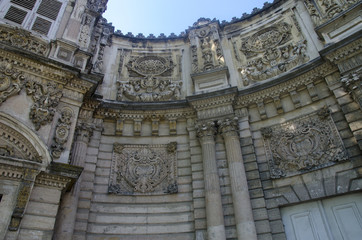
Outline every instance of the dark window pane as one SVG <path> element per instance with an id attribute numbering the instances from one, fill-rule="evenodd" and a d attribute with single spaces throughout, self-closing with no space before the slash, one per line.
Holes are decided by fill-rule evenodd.
<path id="1" fill-rule="evenodd" d="M 37 13 L 41 15 L 49 18 L 53 20 L 56 20 L 58 14 L 62 5 L 62 3 L 58 1 L 54 0 L 42 0 L 42 1 L 37 11 Z"/>
<path id="2" fill-rule="evenodd" d="M 4 18 L 16 23 L 21 24 L 22 24 L 23 21 L 27 14 L 27 12 L 23 10 L 16 8 L 12 6 L 11 6 L 6 14 Z"/>
<path id="3" fill-rule="evenodd" d="M 21 6 L 30 10 L 32 10 L 36 2 L 36 0 L 11 0 L 11 3 L 13 3 L 17 5 Z"/>
<path id="4" fill-rule="evenodd" d="M 33 25 L 32 30 L 33 30 L 40 33 L 44 35 L 47 35 L 50 29 L 52 23 L 49 21 L 39 17 L 37 17 Z"/>

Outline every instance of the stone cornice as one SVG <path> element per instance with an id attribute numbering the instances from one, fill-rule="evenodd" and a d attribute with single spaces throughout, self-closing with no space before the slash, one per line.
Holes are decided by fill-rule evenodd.
<path id="1" fill-rule="evenodd" d="M 91 90 L 95 90 L 99 83 L 101 83 L 103 79 L 103 75 L 95 75 L 83 74 L 77 69 L 56 61 L 52 60 L 48 58 L 20 51 L 11 46 L 6 46 L 0 42 L 0 60 L 6 61 L 12 64 L 14 68 L 18 69 L 24 73 L 24 75 L 29 75 L 56 82 L 63 85 L 67 88 L 84 94 Z"/>
<path id="2" fill-rule="evenodd" d="M 122 109 L 118 108 L 111 108 L 112 107 L 109 103 L 102 102 L 101 106 L 96 110 L 95 115 L 97 118 L 120 119 L 126 119 L 130 120 L 139 119 L 152 119 L 156 118 L 170 120 L 170 119 L 174 120 L 178 119 L 191 117 L 194 116 L 194 111 L 187 105 L 183 103 L 177 107 L 174 105 L 175 108 L 168 108 L 165 106 L 161 106 L 159 109 L 150 107 L 151 108 L 147 108 L 147 105 L 141 108 L 145 110 L 141 110 L 136 107 L 135 109 L 131 108 Z M 122 102 L 117 104 L 122 105 Z M 118 107 L 116 106 L 112 105 L 113 107 Z M 135 107 L 136 105 L 132 106 Z"/>
<path id="3" fill-rule="evenodd" d="M 357 54 L 362 52 L 362 37 L 361 39 L 362 30 L 361 30 L 339 42 L 328 46 L 322 50 L 320 52 L 321 55 L 326 58 L 330 61 L 337 64 L 338 63 L 347 59 Z"/>
<path id="4" fill-rule="evenodd" d="M 237 95 L 237 90 L 236 86 L 231 88 L 225 89 L 218 91 L 202 94 L 191 96 L 187 98 L 190 104 L 195 110 L 199 119 L 217 119 L 223 116 L 229 115 L 233 113 L 233 104 Z"/>
<path id="5" fill-rule="evenodd" d="M 239 91 L 239 95 L 236 104 L 236 108 L 244 107 L 258 102 L 262 102 L 266 99 L 281 95 L 281 94 L 290 92 L 302 87 L 312 82 L 317 81 L 326 76 L 338 70 L 337 68 L 329 62 L 325 62 L 319 58 L 301 66 L 292 71 L 285 75 L 271 79 L 266 83 L 262 83 L 251 87 L 244 90 Z"/>

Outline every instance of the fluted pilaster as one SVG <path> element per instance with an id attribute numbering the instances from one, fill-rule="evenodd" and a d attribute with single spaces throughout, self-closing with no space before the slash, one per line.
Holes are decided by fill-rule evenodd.
<path id="1" fill-rule="evenodd" d="M 71 240 L 73 236 L 74 228 L 76 217 L 79 195 L 82 175 L 81 175 L 71 191 L 67 193 L 63 196 L 62 202 L 60 207 L 55 230 L 54 239 L 57 240 Z M 94 128 L 94 126 L 90 124 L 78 124 L 76 131 L 76 140 L 74 144 L 71 159 L 71 164 L 77 166 L 84 167 L 87 152 L 88 144 Z"/>
<path id="2" fill-rule="evenodd" d="M 219 131 L 222 135 L 224 139 L 226 148 L 227 159 L 229 167 L 229 171 L 231 184 L 233 201 L 238 239 L 241 240 L 257 240 L 256 230 L 253 218 L 252 208 L 248 188 L 246 175 L 242 155 L 238 133 L 238 127 L 237 118 L 232 119 L 226 119 L 218 122 L 219 127 Z"/>
<path id="3" fill-rule="evenodd" d="M 215 137 L 216 130 L 214 122 L 209 122 L 205 123 L 200 123 L 196 125 L 197 135 L 200 141 L 202 147 L 202 151 L 204 172 L 205 191 L 206 213 L 207 224 L 208 240 L 221 240 L 226 239 L 224 220 L 223 212 L 222 207 L 220 186 L 218 173 L 217 170 L 215 144 L 214 135 Z"/>

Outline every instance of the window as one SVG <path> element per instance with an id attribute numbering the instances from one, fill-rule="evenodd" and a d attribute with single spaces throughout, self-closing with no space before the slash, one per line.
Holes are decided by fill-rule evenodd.
<path id="1" fill-rule="evenodd" d="M 5 0 L 0 4 L 0 8 L 5 10 L 0 12 L 0 16 L 8 23 L 14 23 L 20 25 L 24 28 L 38 33 L 44 36 L 53 37 L 55 33 L 58 23 L 60 19 L 60 13 L 64 10 L 65 4 L 63 3 L 67 0 Z"/>

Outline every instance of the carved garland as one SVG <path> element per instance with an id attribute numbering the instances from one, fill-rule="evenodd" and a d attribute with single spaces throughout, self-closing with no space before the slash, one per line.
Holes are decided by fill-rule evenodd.
<path id="1" fill-rule="evenodd" d="M 21 73 L 14 69 L 13 69 L 11 64 L 7 64 L 6 62 L 1 62 L 0 65 L 0 104 L 5 101 L 6 101 L 6 99 L 14 95 L 19 93 L 24 83 L 24 77 Z"/>
<path id="2" fill-rule="evenodd" d="M 267 149 L 267 155 L 269 159 L 270 172 L 272 178 L 278 178 L 288 176 L 292 176 L 297 174 L 327 166 L 332 165 L 336 162 L 347 159 L 347 154 L 337 130 L 329 113 L 328 109 L 324 108 L 318 112 L 302 118 L 289 121 L 283 124 L 261 129 Z"/>
<path id="3" fill-rule="evenodd" d="M 173 142 L 166 145 L 124 145 L 117 143 L 114 144 L 109 190 L 109 193 L 128 195 L 143 195 L 166 194 L 177 193 L 178 189 L 176 180 L 177 176 L 176 158 L 177 146 L 176 142 Z"/>
<path id="4" fill-rule="evenodd" d="M 71 110 L 66 108 L 64 109 L 63 109 L 61 117 L 59 118 L 55 132 L 54 141 L 51 147 L 52 151 L 52 156 L 55 158 L 59 158 L 62 152 L 64 151 L 66 142 L 68 141 L 69 132 L 71 124 L 72 115 L 73 115 Z"/>
<path id="5" fill-rule="evenodd" d="M 57 106 L 62 95 L 62 91 L 58 88 L 56 84 L 49 82 L 45 85 L 43 85 L 33 81 L 26 82 L 26 91 L 28 95 L 32 96 L 34 103 L 30 110 L 29 116 L 35 126 L 35 130 L 39 130 L 42 125 L 44 125 L 53 120 L 55 109 Z"/>

